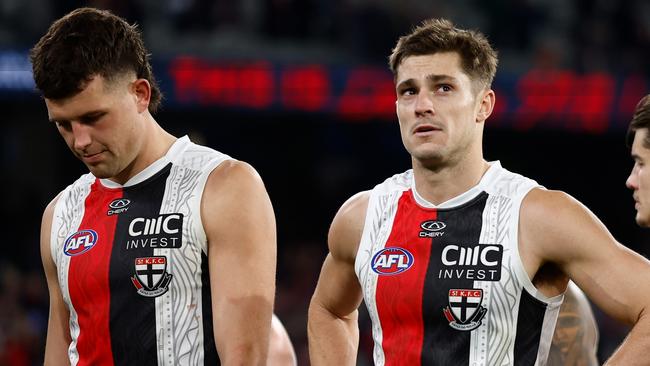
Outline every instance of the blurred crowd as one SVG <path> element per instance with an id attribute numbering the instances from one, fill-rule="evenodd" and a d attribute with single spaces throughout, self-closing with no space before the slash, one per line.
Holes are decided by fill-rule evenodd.
<path id="1" fill-rule="evenodd" d="M 36 268 L 30 268 L 20 269 L 10 262 L 0 261 L 0 365 L 27 366 L 42 364 L 42 356 L 44 349 L 44 336 L 47 328 L 48 296 L 46 287 L 42 272 Z"/>
<path id="2" fill-rule="evenodd" d="M 142 27 L 149 48 L 155 55 L 184 53 L 241 58 L 265 56 L 290 59 L 351 60 L 375 63 L 383 62 L 398 36 L 423 19 L 433 17 L 447 17 L 464 27 L 481 29 L 501 53 L 502 66 L 514 72 L 529 69 L 532 63 L 551 63 L 578 71 L 621 70 L 625 72 L 647 70 L 649 61 L 644 52 L 650 45 L 650 2 L 643 0 L 610 1 L 606 0 L 460 0 L 452 2 L 437 0 L 244 0 L 234 2 L 227 0 L 57 0 L 1 0 L 0 5 L 0 48 L 14 47 L 27 48 L 42 35 L 52 20 L 79 6 L 92 6 L 110 9 Z"/>

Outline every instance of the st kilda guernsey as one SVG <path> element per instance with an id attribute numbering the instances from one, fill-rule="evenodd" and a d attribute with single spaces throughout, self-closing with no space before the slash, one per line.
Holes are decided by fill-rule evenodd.
<path id="1" fill-rule="evenodd" d="M 466 192 L 438 206 L 430 204 L 416 193 L 412 170 L 391 177 L 371 191 L 364 229 L 356 259 L 355 267 L 372 323 L 375 364 L 379 366 L 408 365 L 472 366 L 531 365 L 545 365 L 562 297 L 547 298 L 534 287 L 521 262 L 517 243 L 520 205 L 525 195 L 539 184 L 531 180 L 502 168 L 499 162 L 492 162 L 478 185 Z"/>
<path id="2" fill-rule="evenodd" d="M 207 177 L 214 168 L 229 157 L 214 150 L 191 143 L 186 136 L 175 142 L 166 155 L 122 185 L 86 174 L 62 192 L 55 207 L 51 235 L 51 254 L 57 269 L 61 292 L 70 313 L 71 342 L 68 353 L 72 365 L 213 365 L 219 363 L 213 335 L 210 288 L 207 259 L 207 242 L 200 215 L 200 202 Z"/>

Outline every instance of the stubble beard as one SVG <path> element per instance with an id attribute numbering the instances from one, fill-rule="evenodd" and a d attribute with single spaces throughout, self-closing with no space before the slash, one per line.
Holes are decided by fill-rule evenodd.
<path id="1" fill-rule="evenodd" d="M 85 164 L 89 171 L 97 178 L 104 179 L 108 179 L 113 178 L 119 175 L 124 168 L 120 168 L 120 163 L 115 155 L 109 151 L 105 150 L 107 155 L 103 161 L 95 165 Z"/>
<path id="2" fill-rule="evenodd" d="M 445 153 L 439 149 L 418 152 L 418 151 L 411 153 L 413 163 L 418 165 L 428 170 L 436 171 L 441 169 L 447 166 L 447 157 Z"/>
<path id="3" fill-rule="evenodd" d="M 90 172 L 97 178 L 103 179 L 107 179 L 112 177 L 115 175 L 112 170 L 111 167 L 104 163 L 100 163 L 100 164 L 94 166 L 86 165 Z"/>
<path id="4" fill-rule="evenodd" d="M 458 146 L 452 147 L 444 145 L 442 146 L 439 145 L 433 148 L 422 149 L 422 151 L 414 150 L 411 154 L 413 162 L 428 170 L 436 172 L 443 169 L 459 165 L 463 159 L 463 157 L 470 153 L 470 144 L 464 144 Z"/>

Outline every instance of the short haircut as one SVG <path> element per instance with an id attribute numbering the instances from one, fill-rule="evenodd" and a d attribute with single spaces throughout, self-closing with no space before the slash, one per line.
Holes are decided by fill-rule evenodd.
<path id="1" fill-rule="evenodd" d="M 641 129 L 647 129 L 649 133 L 647 133 L 642 145 L 646 148 L 650 148 L 650 94 L 648 94 L 639 101 L 636 107 L 631 121 L 627 133 L 626 138 L 627 144 L 631 147 L 635 137 L 636 132 Z"/>
<path id="2" fill-rule="evenodd" d="M 162 96 L 153 74 L 149 60 L 150 56 L 145 48 L 141 33 L 137 30 L 137 25 L 130 25 L 123 19 L 108 11 L 89 8 L 78 8 L 54 22 L 30 52 L 35 84 L 46 99 L 61 99 L 71 97 L 82 91 L 95 75 L 100 75 L 109 82 L 129 73 L 134 73 L 136 77 L 148 80 L 151 86 L 151 96 L 148 110 L 154 114 L 160 104 Z"/>
<path id="3" fill-rule="evenodd" d="M 430 19 L 424 21 L 409 34 L 404 36 L 400 37 L 389 58 L 389 66 L 395 77 L 397 77 L 398 68 L 407 57 L 414 56 L 430 55 L 440 52 L 457 52 L 460 56 L 463 70 L 473 82 L 478 81 L 480 86 L 487 89 L 491 88 L 498 62 L 497 52 L 492 47 L 485 36 L 477 31 L 456 28 L 453 23 L 445 19 Z"/>

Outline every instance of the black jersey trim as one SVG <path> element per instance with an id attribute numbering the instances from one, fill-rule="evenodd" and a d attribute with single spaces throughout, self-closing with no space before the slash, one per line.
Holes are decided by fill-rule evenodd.
<path id="1" fill-rule="evenodd" d="M 534 365 L 538 354 L 540 343 L 542 328 L 547 307 L 547 304 L 532 296 L 524 289 L 522 289 L 519 306 L 514 353 L 514 366 L 525 365 Z"/>
<path id="2" fill-rule="evenodd" d="M 211 294 L 211 286 L 209 274 L 208 258 L 203 252 L 201 255 L 201 283 L 202 291 L 203 333 L 204 361 L 204 365 L 221 365 L 219 356 L 217 352 L 214 334 Z"/>
<path id="3" fill-rule="evenodd" d="M 111 293 L 110 314 L 110 324 L 111 341 L 115 366 L 137 365 L 142 366 L 158 366 L 158 347 L 157 343 L 155 297 L 148 297 L 140 295 L 130 278 L 136 274 L 135 258 L 153 258 L 154 249 L 149 246 L 133 248 L 127 248 L 127 242 L 134 240 L 129 234 L 129 226 L 133 219 L 155 217 L 159 215 L 166 187 L 166 182 L 171 170 L 171 163 L 153 176 L 137 185 L 128 187 L 123 190 L 123 197 L 130 201 L 129 210 L 119 214 L 113 245 L 110 263 L 109 281 Z"/>
<path id="4" fill-rule="evenodd" d="M 431 239 L 432 248 L 422 295 L 423 299 L 424 336 L 421 357 L 421 365 L 468 365 L 472 330 L 459 330 L 452 327 L 445 316 L 445 309 L 450 306 L 449 290 L 456 289 L 473 290 L 474 280 L 463 278 L 439 278 L 440 271 L 444 271 L 446 266 L 442 261 L 442 254 L 445 247 L 452 244 L 474 244 L 478 245 L 483 223 L 482 215 L 487 202 L 488 194 L 483 192 L 475 198 L 457 207 L 438 211 L 437 220 L 446 224 L 445 235 Z"/>

